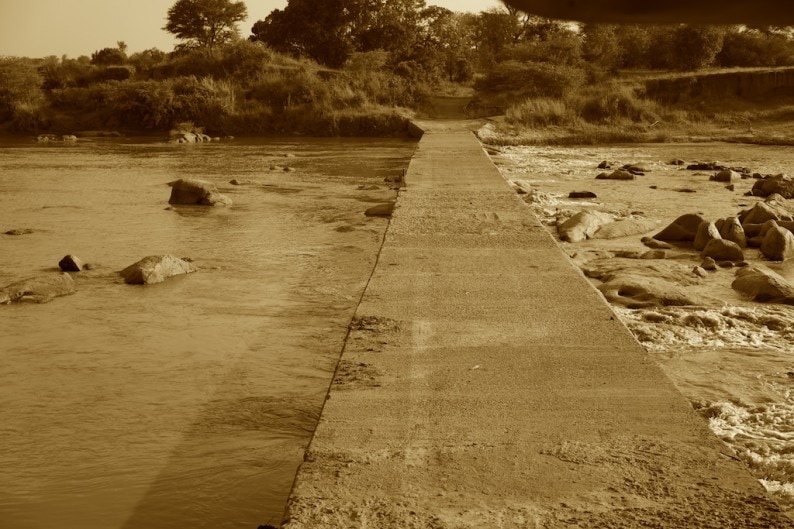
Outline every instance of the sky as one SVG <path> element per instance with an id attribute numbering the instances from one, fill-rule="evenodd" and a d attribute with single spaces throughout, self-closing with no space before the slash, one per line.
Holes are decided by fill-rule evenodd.
<path id="1" fill-rule="evenodd" d="M 161 28 L 165 25 L 166 12 L 176 0 L 0 0 L 0 55 L 38 57 L 67 55 L 72 59 L 106 47 L 115 47 L 118 41 L 124 41 L 128 47 L 128 54 L 155 47 L 165 51 L 171 51 L 177 41 Z M 242 35 L 248 35 L 254 22 L 264 18 L 273 10 L 283 8 L 287 0 L 244 0 L 250 17 L 239 25 Z M 502 5 L 497 0 L 426 0 L 428 5 L 438 5 L 452 10 L 478 12 Z"/>

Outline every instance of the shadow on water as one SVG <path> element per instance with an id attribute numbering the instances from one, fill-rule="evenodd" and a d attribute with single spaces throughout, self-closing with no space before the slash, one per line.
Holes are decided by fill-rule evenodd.
<path id="1" fill-rule="evenodd" d="M 263 396 L 237 397 L 224 389 L 205 405 L 196 421 L 189 427 L 171 454 L 167 463 L 134 509 L 124 525 L 123 529 L 154 529 L 180 527 L 189 519 L 192 527 L 213 529 L 247 527 L 255 528 L 263 524 L 278 525 L 295 472 L 318 419 L 323 394 L 297 402 L 293 396 L 286 398 Z"/>

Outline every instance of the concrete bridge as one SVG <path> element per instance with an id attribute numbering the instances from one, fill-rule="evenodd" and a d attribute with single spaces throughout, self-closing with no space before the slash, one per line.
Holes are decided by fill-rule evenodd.
<path id="1" fill-rule="evenodd" d="M 372 277 L 357 312 L 322 415 L 291 494 L 285 522 L 289 529 L 346 528 L 709 528 L 786 528 L 794 525 L 681 396 L 524 204 L 514 195 L 469 130 L 450 120 L 427 132 L 418 145 Z"/>

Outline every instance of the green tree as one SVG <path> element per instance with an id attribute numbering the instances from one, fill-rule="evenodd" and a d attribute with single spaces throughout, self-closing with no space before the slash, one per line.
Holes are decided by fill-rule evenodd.
<path id="1" fill-rule="evenodd" d="M 185 41 L 185 46 L 202 49 L 211 55 L 218 46 L 230 41 L 238 35 L 237 23 L 245 19 L 248 14 L 245 5 L 242 1 L 234 2 L 227 0 L 179 0 L 167 11 L 167 23 L 163 29 L 173 34 L 179 39 Z"/>

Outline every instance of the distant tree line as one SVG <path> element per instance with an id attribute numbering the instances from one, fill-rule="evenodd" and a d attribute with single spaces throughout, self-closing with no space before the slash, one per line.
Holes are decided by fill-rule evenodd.
<path id="1" fill-rule="evenodd" d="M 531 16 L 506 7 L 478 13 L 459 13 L 426 4 L 425 0 L 293 0 L 254 24 L 247 39 L 240 35 L 237 24 L 247 16 L 244 3 L 230 0 L 177 0 L 168 11 L 164 29 L 174 34 L 181 42 L 170 54 L 156 49 L 129 53 L 125 42 L 95 51 L 90 57 L 0 58 L 0 122 L 25 131 L 113 126 L 157 130 L 184 119 L 223 131 L 328 133 L 345 126 L 345 122 L 397 107 L 416 108 L 449 83 L 474 83 L 482 92 L 501 93 L 505 99 L 529 96 L 559 98 L 576 89 L 616 77 L 623 70 L 695 70 L 709 66 L 794 66 L 794 37 L 790 28 L 760 27 L 575 25 Z"/>

